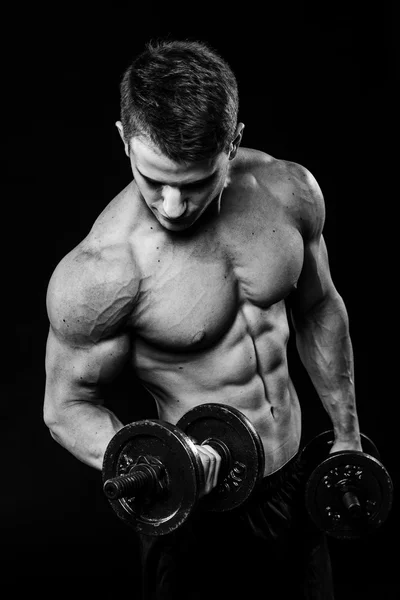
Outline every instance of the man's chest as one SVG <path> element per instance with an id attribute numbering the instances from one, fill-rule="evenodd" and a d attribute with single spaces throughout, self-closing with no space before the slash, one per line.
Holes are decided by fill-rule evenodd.
<path id="1" fill-rule="evenodd" d="M 303 257 L 303 246 L 300 234 L 290 225 L 275 224 L 269 228 L 261 227 L 250 223 L 248 227 L 242 227 L 233 231 L 205 232 L 194 240 L 177 240 L 173 243 L 156 234 L 148 238 L 142 246 L 139 261 L 142 278 L 138 300 L 132 316 L 132 324 L 137 334 L 150 343 L 177 351 L 200 349 L 211 344 L 225 334 L 236 319 L 241 306 L 253 307 L 260 314 L 287 296 L 295 286 L 301 270 Z"/>

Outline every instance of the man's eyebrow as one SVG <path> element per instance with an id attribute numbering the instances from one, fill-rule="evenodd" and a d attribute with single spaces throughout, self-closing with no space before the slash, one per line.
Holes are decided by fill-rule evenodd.
<path id="1" fill-rule="evenodd" d="M 202 184 L 206 183 L 211 180 L 216 176 L 216 172 L 213 172 L 212 174 L 202 179 L 197 180 L 185 183 L 180 183 L 180 182 L 176 184 L 182 187 L 193 186 Z M 138 172 L 145 180 L 158 185 L 174 185 L 174 183 L 172 182 L 163 182 L 155 180 L 145 175 L 136 167 L 136 169 Z"/>

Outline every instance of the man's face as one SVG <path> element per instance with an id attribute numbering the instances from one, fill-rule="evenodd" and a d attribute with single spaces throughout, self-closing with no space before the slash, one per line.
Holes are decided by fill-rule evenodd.
<path id="1" fill-rule="evenodd" d="M 164 155 L 148 140 L 142 137 L 133 137 L 130 143 L 129 150 L 129 156 L 135 181 L 142 196 L 147 205 L 161 225 L 166 229 L 172 231 L 181 231 L 190 227 L 204 212 L 214 202 L 219 203 L 222 192 L 228 181 L 230 155 L 222 151 L 215 159 L 187 164 L 176 163 Z"/>

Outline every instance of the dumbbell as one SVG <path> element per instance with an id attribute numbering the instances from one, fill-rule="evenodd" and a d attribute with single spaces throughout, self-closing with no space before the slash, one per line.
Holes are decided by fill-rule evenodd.
<path id="1" fill-rule="evenodd" d="M 333 431 L 325 431 L 314 438 L 304 449 L 302 454 L 305 464 L 312 464 L 305 491 L 305 503 L 309 516 L 316 526 L 330 536 L 339 539 L 355 539 L 367 536 L 383 524 L 390 513 L 393 499 L 393 485 L 390 475 L 379 459 L 379 452 L 370 438 L 361 433 L 362 451 L 342 451 L 329 454 L 334 438 Z"/>
<path id="2" fill-rule="evenodd" d="M 197 406 L 185 414 L 176 425 L 157 419 L 149 419 L 130 423 L 117 432 L 108 445 L 104 456 L 102 472 L 103 490 L 112 508 L 119 518 L 141 534 L 157 536 L 170 533 L 185 523 L 199 504 L 205 510 L 224 512 L 231 510 L 241 505 L 249 496 L 264 472 L 264 449 L 259 435 L 250 421 L 238 409 L 225 405 L 208 403 Z M 199 502 L 199 495 L 204 486 L 204 476 L 202 464 L 196 445 L 212 446 L 221 455 L 221 464 L 217 486 Z"/>

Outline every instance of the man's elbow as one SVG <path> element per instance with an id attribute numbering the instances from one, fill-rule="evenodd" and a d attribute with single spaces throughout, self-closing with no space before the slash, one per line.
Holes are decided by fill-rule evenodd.
<path id="1" fill-rule="evenodd" d="M 344 300 L 337 290 L 334 288 L 328 291 L 321 300 L 319 304 L 316 308 L 316 312 L 320 311 L 328 316 L 338 316 L 347 320 L 347 312 Z"/>
<path id="2" fill-rule="evenodd" d="M 45 399 L 43 411 L 43 420 L 48 429 L 52 438 L 60 444 L 60 438 L 59 433 L 61 428 L 60 425 L 60 419 L 58 414 L 54 407 L 48 400 L 46 397 Z"/>
<path id="3" fill-rule="evenodd" d="M 341 295 L 333 288 L 322 294 L 313 298 L 306 303 L 300 302 L 292 304 L 292 316 L 295 326 L 301 327 L 305 325 L 309 322 L 313 322 L 338 317 L 347 321 L 347 312 L 344 301 Z"/>

